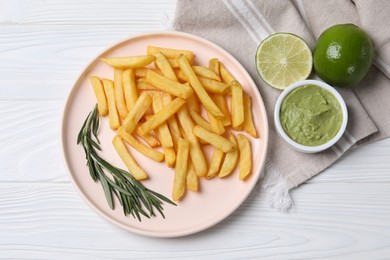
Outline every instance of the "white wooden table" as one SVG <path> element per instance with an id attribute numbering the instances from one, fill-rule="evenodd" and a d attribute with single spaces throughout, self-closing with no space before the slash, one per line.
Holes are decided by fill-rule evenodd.
<path id="1" fill-rule="evenodd" d="M 268 259 L 306 259 L 321 258 L 358 259 L 390 258 L 390 139 L 384 140 L 350 151 L 339 161 L 324 172 L 292 192 L 295 207 L 286 214 L 267 207 L 264 197 L 258 189 L 254 190 L 242 207 L 221 223 L 201 233 L 177 239 L 158 239 L 139 236 L 120 229 L 101 218 L 86 205 L 70 183 L 61 158 L 59 143 L 59 129 L 63 105 L 73 82 L 84 67 L 96 54 L 113 44 L 133 34 L 161 29 L 161 17 L 165 13 L 172 18 L 176 0 L 131 1 L 29 0 L 0 0 L 0 219 L 0 258 L 67 259 L 98 259 L 121 258 L 164 259 L 169 258 L 236 259 L 264 257 Z"/>

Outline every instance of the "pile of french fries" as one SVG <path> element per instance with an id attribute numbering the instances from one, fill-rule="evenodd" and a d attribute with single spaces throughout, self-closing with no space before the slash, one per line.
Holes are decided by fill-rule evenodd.
<path id="1" fill-rule="evenodd" d="M 123 57 L 103 58 L 100 60 L 114 68 L 114 79 L 101 79 L 96 76 L 89 77 L 97 100 L 99 115 L 104 116 L 108 114 L 110 128 L 117 131 L 112 143 L 131 174 L 138 180 L 147 179 L 148 175 L 130 154 L 127 144 L 144 155 L 157 162 L 165 161 L 169 167 L 176 167 L 172 191 L 172 199 L 176 201 L 181 199 L 187 190 L 198 191 L 200 176 L 209 179 L 217 176 L 222 178 L 231 174 L 238 164 L 239 170 L 239 179 L 244 180 L 250 175 L 252 164 L 252 153 L 249 139 L 243 134 L 234 135 L 230 130 L 246 132 L 254 138 L 258 137 L 252 117 L 250 96 L 245 94 L 240 84 L 217 58 L 210 59 L 208 67 L 195 65 L 193 51 L 147 46 L 147 55 Z M 202 148 L 206 143 L 214 147 L 214 152 L 208 167 Z M 203 115 L 207 115 L 207 121 Z"/>

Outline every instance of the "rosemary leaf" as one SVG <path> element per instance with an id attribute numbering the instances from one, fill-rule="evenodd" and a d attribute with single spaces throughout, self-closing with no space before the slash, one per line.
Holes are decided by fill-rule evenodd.
<path id="1" fill-rule="evenodd" d="M 97 109 L 97 104 L 87 116 L 77 137 L 77 145 L 81 144 L 86 156 L 87 164 L 92 180 L 100 182 L 104 191 L 106 199 L 111 209 L 115 208 L 113 194 L 117 197 L 123 209 L 124 215 L 130 215 L 141 221 L 141 216 L 149 218 L 155 215 L 155 209 L 159 212 L 161 216 L 165 218 L 162 205 L 165 202 L 173 205 L 177 205 L 164 196 L 152 190 L 147 189 L 142 183 L 137 180 L 128 172 L 112 165 L 98 155 L 97 151 L 101 151 L 100 142 L 98 138 L 99 121 L 99 115 Z"/>

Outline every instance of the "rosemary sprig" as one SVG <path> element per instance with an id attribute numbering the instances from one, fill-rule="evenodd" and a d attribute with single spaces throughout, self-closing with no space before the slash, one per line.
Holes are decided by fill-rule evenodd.
<path id="1" fill-rule="evenodd" d="M 77 144 L 81 144 L 85 152 L 87 163 L 91 177 L 95 182 L 100 181 L 110 208 L 114 210 L 114 205 L 113 194 L 117 197 L 123 208 L 124 215 L 129 214 L 141 221 L 141 215 L 149 218 L 156 215 L 155 210 L 159 212 L 164 219 L 162 203 L 166 202 L 173 205 L 177 205 L 164 196 L 158 193 L 148 189 L 128 172 L 112 165 L 98 155 L 97 150 L 101 150 L 99 140 L 97 134 L 99 127 L 99 116 L 96 104 L 92 111 L 90 112 L 82 126 L 77 138 Z M 112 175 L 109 178 L 108 174 Z"/>

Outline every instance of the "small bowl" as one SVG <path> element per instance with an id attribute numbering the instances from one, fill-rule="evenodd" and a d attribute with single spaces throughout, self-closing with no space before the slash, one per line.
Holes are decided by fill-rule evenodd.
<path id="1" fill-rule="evenodd" d="M 289 146 L 298 151 L 306 153 L 316 153 L 327 149 L 336 143 L 340 139 L 344 132 L 346 128 L 348 120 L 348 114 L 346 105 L 343 99 L 336 89 L 324 82 L 316 80 L 304 80 L 295 83 L 286 88 L 281 94 L 278 99 L 275 106 L 274 115 L 274 120 L 276 129 L 278 134 L 286 141 Z M 298 143 L 290 138 L 285 132 L 280 122 L 280 111 L 281 105 L 285 97 L 292 91 L 297 88 L 308 84 L 312 84 L 327 90 L 335 96 L 339 103 L 341 107 L 343 116 L 343 120 L 340 128 L 336 135 L 332 139 L 325 143 L 321 145 L 317 146 L 308 146 Z"/>

